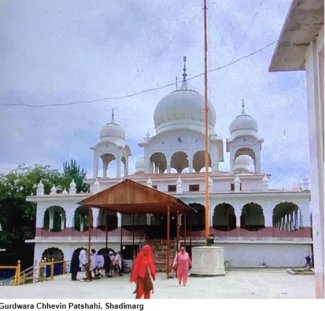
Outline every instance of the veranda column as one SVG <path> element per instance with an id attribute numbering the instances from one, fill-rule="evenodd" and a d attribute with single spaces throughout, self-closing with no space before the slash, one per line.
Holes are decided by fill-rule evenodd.
<path id="1" fill-rule="evenodd" d="M 122 227 L 122 214 L 121 213 L 117 213 L 117 224 L 118 228 L 121 227 Z"/>
<path id="2" fill-rule="evenodd" d="M 92 208 L 93 222 L 93 227 L 96 228 L 98 227 L 98 221 L 99 209 L 97 208 Z"/>
<path id="3" fill-rule="evenodd" d="M 170 205 L 168 202 L 167 211 L 167 249 L 166 268 L 167 278 L 169 278 L 169 274 L 170 260 Z"/>
<path id="4" fill-rule="evenodd" d="M 50 232 L 53 228 L 54 218 L 54 212 L 53 208 L 49 208 L 49 230 Z"/>

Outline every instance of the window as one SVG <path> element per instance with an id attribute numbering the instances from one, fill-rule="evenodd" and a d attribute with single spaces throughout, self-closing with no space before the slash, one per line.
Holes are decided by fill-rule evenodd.
<path id="1" fill-rule="evenodd" d="M 168 185 L 168 192 L 176 192 L 176 185 Z"/>
<path id="2" fill-rule="evenodd" d="M 231 191 L 235 191 L 235 184 L 233 183 L 231 184 L 230 185 L 230 189 Z M 242 191 L 242 185 L 240 182 L 240 191 Z"/>
<path id="3" fill-rule="evenodd" d="M 199 184 L 195 184 L 193 185 L 189 185 L 189 191 L 191 192 L 195 191 L 199 191 L 199 187 L 200 189 Z"/>

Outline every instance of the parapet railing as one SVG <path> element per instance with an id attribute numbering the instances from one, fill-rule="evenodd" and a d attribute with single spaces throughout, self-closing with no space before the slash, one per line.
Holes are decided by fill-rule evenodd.
<path id="1" fill-rule="evenodd" d="M 16 266 L 0 266 L 0 270 L 13 270 L 15 271 L 14 276 L 7 279 L 1 280 L 0 281 L 0 285 L 19 285 L 19 282 L 21 270 L 21 263 L 19 259 Z"/>
<path id="2" fill-rule="evenodd" d="M 64 260 L 58 261 L 52 260 L 43 260 L 28 268 L 21 272 L 21 263 L 19 259 L 17 266 L 0 266 L 0 269 L 7 270 L 15 270 L 14 276 L 0 281 L 0 285 L 19 285 L 49 280 L 53 280 L 55 275 L 59 275 L 66 274 L 68 269 L 67 269 L 69 261 Z"/>

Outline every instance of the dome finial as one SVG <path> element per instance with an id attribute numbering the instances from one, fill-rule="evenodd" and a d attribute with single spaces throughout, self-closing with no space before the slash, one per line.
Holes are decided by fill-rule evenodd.
<path id="1" fill-rule="evenodd" d="M 186 65 L 186 56 L 183 56 L 183 60 L 184 64 L 183 69 L 183 79 L 181 87 L 181 90 L 186 90 L 188 89 L 187 82 L 187 78 L 186 80 L 187 75 L 186 70 L 187 72 Z"/>
<path id="2" fill-rule="evenodd" d="M 243 98 L 242 100 L 242 113 L 240 114 L 245 115 L 246 114 L 245 111 L 245 103 Z"/>
<path id="3" fill-rule="evenodd" d="M 186 73 L 186 56 L 183 56 L 183 60 L 184 64 L 183 69 L 183 82 L 186 81 L 187 74 Z"/>
<path id="4" fill-rule="evenodd" d="M 111 123 L 114 123 L 114 108 L 112 108 L 112 118 Z"/>

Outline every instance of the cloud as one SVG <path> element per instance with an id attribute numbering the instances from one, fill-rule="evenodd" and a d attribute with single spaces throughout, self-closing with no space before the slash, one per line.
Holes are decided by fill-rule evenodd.
<path id="1" fill-rule="evenodd" d="M 182 75 L 182 56 L 187 55 L 188 78 L 202 73 L 204 61 L 203 48 L 203 16 L 202 3 L 197 1 L 97 1 L 20 1 L 3 1 L 0 7 L 0 74 L 0 103 L 59 104 L 126 95 L 172 83 Z M 142 151 L 137 145 L 149 130 L 151 135 L 155 134 L 153 116 L 156 105 L 165 96 L 174 90 L 175 86 L 169 87 L 126 98 L 60 107 L 36 108 L 0 106 L 0 144 L 3 151 L 0 157 L 0 172 L 8 172 L 20 163 L 35 164 L 48 164 L 61 170 L 64 160 L 76 159 L 91 175 L 93 154 L 89 148 L 98 142 L 100 129 L 111 119 L 111 110 L 115 108 L 115 119 L 124 129 L 133 155 L 130 161 L 130 170 Z M 216 132 L 225 139 L 230 136 L 229 127 L 231 121 L 241 112 L 241 99 L 245 98 L 247 112 L 255 118 L 259 125 L 259 135 L 264 138 L 262 153 L 262 167 L 273 176 L 285 176 L 287 164 L 292 163 L 288 175 L 305 177 L 308 167 L 308 147 L 305 84 L 304 73 L 268 73 L 268 67 L 275 47 L 271 47 L 230 67 L 209 73 L 209 98 L 215 107 L 217 115 Z M 255 51 L 278 38 L 290 1 L 234 1 L 209 1 L 208 17 L 209 35 L 209 68 L 212 69 Z M 189 81 L 189 86 L 203 94 L 203 76 Z M 227 160 L 221 167 L 230 168 Z"/>

